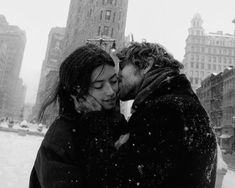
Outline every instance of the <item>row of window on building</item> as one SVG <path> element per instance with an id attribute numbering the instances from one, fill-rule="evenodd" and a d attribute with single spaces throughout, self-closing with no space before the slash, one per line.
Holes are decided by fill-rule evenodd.
<path id="1" fill-rule="evenodd" d="M 196 85 L 201 83 L 202 79 L 198 77 L 189 77 L 190 83 L 192 84 L 196 84 Z"/>
<path id="2" fill-rule="evenodd" d="M 213 54 L 228 55 L 235 55 L 235 48 L 222 48 L 208 47 L 200 46 L 202 47 L 198 46 L 191 46 L 191 51 L 193 52 L 197 52 L 206 53 Z"/>
<path id="3" fill-rule="evenodd" d="M 190 60 L 192 61 L 211 62 L 218 63 L 216 62 L 221 63 L 225 63 L 234 64 L 235 62 L 235 57 L 228 57 L 214 56 L 210 56 L 198 55 L 192 54 Z"/>
<path id="4" fill-rule="evenodd" d="M 204 69 L 216 71 L 221 71 L 227 67 L 229 66 L 227 65 L 213 64 L 208 63 L 204 64 L 205 63 L 199 63 L 191 62 L 191 68 L 203 69 L 204 71 Z M 231 66 L 233 65 L 228 65 L 230 66 Z"/>
<path id="5" fill-rule="evenodd" d="M 235 47 L 235 39 L 230 37 L 219 38 L 215 39 L 215 37 L 207 39 L 209 38 L 206 36 L 197 36 L 199 37 L 195 36 L 191 36 L 190 41 L 195 44 L 200 44 L 218 46 L 218 47 L 220 46 L 231 47 Z M 199 35 L 200 34 L 202 35 L 199 31 L 197 34 Z"/>

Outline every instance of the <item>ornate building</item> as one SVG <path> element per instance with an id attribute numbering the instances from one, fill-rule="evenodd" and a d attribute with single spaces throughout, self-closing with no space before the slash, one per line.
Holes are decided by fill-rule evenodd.
<path id="1" fill-rule="evenodd" d="M 235 36 L 231 34 L 225 34 L 221 31 L 216 31 L 218 32 L 206 34 L 203 28 L 203 21 L 200 14 L 195 14 L 191 22 L 191 26 L 189 29 L 189 34 L 186 40 L 185 54 L 183 60 L 184 68 L 184 72 L 189 79 L 191 83 L 194 90 L 201 86 L 200 85 L 202 80 L 212 73 L 218 73 L 222 71 L 227 67 L 235 64 Z"/>

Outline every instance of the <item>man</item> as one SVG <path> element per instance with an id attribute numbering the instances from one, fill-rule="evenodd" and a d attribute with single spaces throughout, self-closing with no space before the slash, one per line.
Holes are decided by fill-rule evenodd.
<path id="1" fill-rule="evenodd" d="M 134 43 L 121 51 L 117 55 L 120 61 L 120 68 L 119 72 L 120 84 L 120 98 L 124 101 L 135 99 L 132 108 L 132 115 L 129 120 L 130 136 L 128 141 L 119 148 L 119 166 L 122 171 L 120 177 L 123 187 L 149 187 L 166 188 L 170 187 L 185 188 L 214 188 L 216 175 L 216 163 L 217 159 L 216 150 L 216 140 L 211 128 L 208 116 L 191 87 L 189 82 L 184 74 L 180 74 L 180 70 L 183 66 L 175 59 L 160 45 L 151 43 L 144 42 L 142 43 Z"/>

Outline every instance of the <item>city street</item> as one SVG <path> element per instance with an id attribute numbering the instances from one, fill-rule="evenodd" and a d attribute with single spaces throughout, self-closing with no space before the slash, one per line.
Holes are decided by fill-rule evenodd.
<path id="1" fill-rule="evenodd" d="M 0 186 L 2 188 L 27 188 L 29 180 L 30 173 L 39 147 L 43 138 L 44 137 L 38 136 L 30 136 L 32 135 L 21 136 L 16 133 L 8 132 L 4 132 L 0 131 L 0 176 L 1 177 Z M 228 170 L 227 174 L 225 175 L 222 188 L 235 188 L 235 171 Z M 232 156 L 230 157 L 230 162 L 235 160 L 231 160 Z M 229 156 L 225 156 L 228 157 L 229 159 Z"/>

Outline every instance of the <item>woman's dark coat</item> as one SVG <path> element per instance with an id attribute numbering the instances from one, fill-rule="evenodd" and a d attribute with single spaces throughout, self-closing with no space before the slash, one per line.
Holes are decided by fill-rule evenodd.
<path id="1" fill-rule="evenodd" d="M 122 180 L 122 187 L 139 187 L 168 188 L 172 187 L 179 188 L 214 188 L 216 175 L 216 140 L 209 121 L 208 115 L 200 103 L 197 97 L 192 90 L 189 82 L 184 75 L 179 75 L 167 82 L 161 85 L 161 87 L 152 94 L 142 103 L 138 106 L 130 118 L 128 125 L 131 129 L 130 133 L 130 137 L 127 143 L 122 146 L 119 151 L 120 155 L 117 157 L 119 169 L 123 172 L 119 175 L 119 179 Z"/>
<path id="2" fill-rule="evenodd" d="M 70 188 L 74 187 L 78 188 L 93 187 L 116 187 L 114 179 L 115 177 L 112 173 L 115 166 L 113 166 L 110 160 L 114 152 L 115 154 L 114 142 L 118 139 L 120 135 L 126 133 L 126 122 L 123 116 L 117 116 L 107 112 L 92 112 L 85 115 L 78 115 L 75 119 L 70 116 L 63 115 L 56 119 L 54 123 L 50 127 L 43 140 L 38 152 L 34 166 L 31 173 L 29 188 Z"/>

